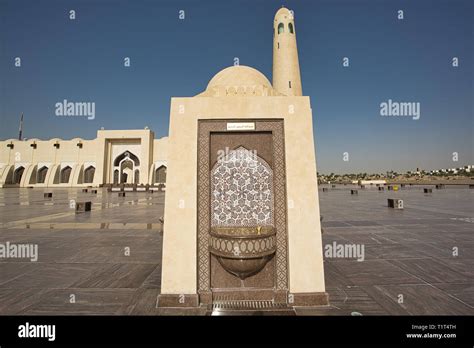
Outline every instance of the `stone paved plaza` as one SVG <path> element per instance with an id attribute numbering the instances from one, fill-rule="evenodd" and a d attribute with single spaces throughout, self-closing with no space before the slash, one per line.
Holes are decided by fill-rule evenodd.
<path id="1" fill-rule="evenodd" d="M 10 189 L 0 189 L 0 244 L 38 244 L 39 257 L 35 263 L 25 259 L 0 259 L 0 315 L 23 314 L 31 315 L 54 314 L 116 314 L 151 315 L 167 313 L 156 309 L 156 300 L 160 290 L 162 229 L 159 219 L 163 215 L 164 193 L 126 192 L 126 197 L 118 197 L 118 193 L 99 189 L 97 194 L 83 192 L 79 189 Z M 358 189 L 358 195 L 351 195 L 350 190 L 357 187 L 338 185 L 334 188 L 323 185 L 320 189 L 321 214 L 323 218 L 323 245 L 364 245 L 364 260 L 325 257 L 325 280 L 330 299 L 330 307 L 296 309 L 298 315 L 350 315 L 355 312 L 365 315 L 424 315 L 474 315 L 474 190 L 464 186 L 448 186 L 425 195 L 421 186 L 406 187 L 398 191 L 379 191 L 375 188 Z M 81 201 L 92 201 L 92 212 L 77 214 L 70 207 L 70 200 Z M 405 208 L 401 210 L 387 208 L 387 198 L 403 198 Z M 53 192 L 53 198 L 43 198 L 43 192 Z M 458 256 L 453 255 L 453 250 L 458 250 Z"/>

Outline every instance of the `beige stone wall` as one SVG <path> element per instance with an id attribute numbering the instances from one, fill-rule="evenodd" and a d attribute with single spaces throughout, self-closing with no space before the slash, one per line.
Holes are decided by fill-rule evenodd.
<path id="1" fill-rule="evenodd" d="M 48 140 L 30 139 L 24 141 L 12 140 L 0 141 L 0 187 L 9 184 L 8 177 L 10 172 L 21 166 L 25 168 L 21 183 L 21 187 L 32 186 L 45 187 L 54 185 L 59 187 L 82 186 L 78 183 L 79 173 L 83 164 L 96 166 L 100 166 L 100 160 L 97 156 L 97 140 L 86 140 L 78 138 L 70 140 L 64 140 L 56 138 Z M 70 182 L 66 184 L 54 182 L 54 178 L 59 174 L 56 173 L 66 166 L 72 167 L 72 172 L 70 176 Z M 31 177 L 36 175 L 36 171 L 44 166 L 48 167 L 48 174 L 44 184 L 39 184 Z M 13 149 L 8 147 L 9 144 L 13 144 Z M 76 145 L 82 143 L 82 148 Z M 59 143 L 59 148 L 53 146 Z M 33 144 L 36 144 L 36 148 L 32 147 Z"/>
<path id="2" fill-rule="evenodd" d="M 86 140 L 79 138 L 64 140 L 57 138 L 48 140 L 30 139 L 23 141 L 12 139 L 0 141 L 0 187 L 11 185 L 12 175 L 15 169 L 21 166 L 25 168 L 20 185 L 20 187 L 32 186 L 40 187 L 98 186 L 102 184 L 112 182 L 106 174 L 113 160 L 108 145 L 123 142 L 125 151 L 127 142 L 138 144 L 135 152 L 139 153 L 140 165 L 140 184 L 146 184 L 151 181 L 150 170 L 156 160 L 166 161 L 167 138 L 154 140 L 154 133 L 149 130 L 99 130 L 96 139 Z M 58 183 L 58 173 L 66 166 L 72 167 L 69 183 Z M 37 170 L 44 166 L 48 167 L 47 177 L 44 184 L 36 183 L 34 180 Z M 83 183 L 83 171 L 90 166 L 96 167 L 93 183 Z M 36 148 L 32 148 L 31 144 L 36 144 Z M 60 144 L 58 149 L 54 144 Z M 77 146 L 82 143 L 82 147 Z M 12 144 L 13 148 L 8 147 Z"/>
<path id="3" fill-rule="evenodd" d="M 159 139 L 155 139 L 153 143 L 153 161 L 155 162 L 159 161 L 166 160 L 167 156 L 168 146 L 168 137 L 164 137 Z"/>
<path id="4" fill-rule="evenodd" d="M 316 170 L 312 124 L 312 113 L 308 97 L 202 97 L 196 98 L 173 98 L 171 103 L 168 157 L 168 169 L 167 192 L 165 200 L 165 230 L 163 248 L 162 293 L 167 294 L 192 294 L 197 292 L 196 246 L 197 240 L 197 125 L 199 119 L 262 119 L 271 118 L 284 120 L 288 202 L 289 266 L 290 293 L 325 292 Z"/>

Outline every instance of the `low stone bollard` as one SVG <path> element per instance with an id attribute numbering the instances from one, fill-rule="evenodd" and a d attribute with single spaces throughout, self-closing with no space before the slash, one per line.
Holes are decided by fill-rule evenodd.
<path id="1" fill-rule="evenodd" d="M 424 193 L 432 193 L 432 189 L 430 188 L 424 188 Z"/>
<path id="2" fill-rule="evenodd" d="M 44 193 L 44 198 L 52 198 L 52 196 L 53 196 L 51 192 L 47 192 L 49 193 Z"/>
<path id="3" fill-rule="evenodd" d="M 355 190 L 351 189 L 351 195 L 357 195 L 358 194 L 358 190 Z"/>
<path id="4" fill-rule="evenodd" d="M 118 195 L 118 197 L 125 197 L 125 192 L 119 192 Z"/>
<path id="5" fill-rule="evenodd" d="M 403 209 L 403 200 L 399 199 L 388 199 L 388 206 L 389 208 L 398 209 Z"/>
<path id="6" fill-rule="evenodd" d="M 85 202 L 77 202 L 76 205 L 76 211 L 75 209 L 76 214 L 79 213 L 81 213 L 91 211 L 91 209 L 92 203 L 89 201 Z"/>

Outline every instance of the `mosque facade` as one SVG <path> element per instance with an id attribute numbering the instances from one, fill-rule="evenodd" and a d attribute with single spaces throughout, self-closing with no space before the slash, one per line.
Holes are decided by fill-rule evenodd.
<path id="1" fill-rule="evenodd" d="M 35 139 L 21 140 L 10 139 L 0 142 L 0 187 L 98 187 L 104 185 L 165 185 L 167 166 L 166 158 L 167 150 L 167 137 L 155 139 L 153 131 L 146 129 L 141 130 L 98 130 L 96 138 L 91 140 L 76 138 L 69 140 L 65 140 L 57 138 L 46 140 Z"/>

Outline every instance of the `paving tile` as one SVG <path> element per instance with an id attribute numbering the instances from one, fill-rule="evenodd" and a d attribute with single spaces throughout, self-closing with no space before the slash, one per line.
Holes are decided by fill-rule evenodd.
<path id="1" fill-rule="evenodd" d="M 302 307 L 296 308 L 296 313 L 299 315 L 351 315 L 355 314 L 366 315 L 388 315 L 389 313 L 372 298 L 365 290 L 358 286 L 342 286 L 340 287 L 328 287 L 327 291 L 329 295 L 330 305 L 320 307 L 306 308 Z"/>
<path id="2" fill-rule="evenodd" d="M 140 315 L 158 315 L 159 311 L 157 307 L 157 301 L 159 293 L 159 289 L 148 289 L 140 288 L 135 291 L 133 296 L 127 305 L 125 306 L 123 314 Z"/>
<path id="3" fill-rule="evenodd" d="M 40 302 L 34 304 L 21 311 L 20 314 L 29 315 L 108 315 L 125 314 L 126 304 L 133 298 L 136 289 L 82 289 L 72 288 L 70 289 L 54 290 L 43 296 Z"/>
<path id="4" fill-rule="evenodd" d="M 44 296 L 46 296 L 53 290 L 49 289 L 35 289 L 31 288 L 27 289 L 10 289 L 0 288 L 0 315 L 16 315 L 21 313 L 27 308 L 40 302 Z"/>
<path id="5" fill-rule="evenodd" d="M 474 313 L 474 289 L 474 285 L 471 281 L 470 283 L 455 284 L 441 283 L 433 283 L 432 285 L 437 288 L 447 293 L 465 303 L 470 306 L 473 310 L 471 314 Z"/>
<path id="6" fill-rule="evenodd" d="M 161 270 L 162 272 L 161 264 L 160 264 L 156 266 L 156 267 L 149 275 L 144 281 L 142 285 L 141 286 L 142 288 L 153 289 L 161 289 Z"/>
<path id="7" fill-rule="evenodd" d="M 109 264 L 111 265 L 106 265 L 97 270 L 88 277 L 88 279 L 75 282 L 72 287 L 83 288 L 136 288 L 140 287 L 156 267 L 156 265 L 150 264 Z"/>
<path id="8" fill-rule="evenodd" d="M 389 260 L 389 262 L 399 267 L 403 270 L 423 280 L 428 283 L 450 283 L 467 282 L 472 281 L 472 279 L 460 273 L 453 267 L 451 267 L 446 263 L 439 259 L 427 258 L 423 258 L 421 259 Z"/>
<path id="9" fill-rule="evenodd" d="M 400 268 L 384 260 L 366 260 L 361 262 L 355 261 L 341 261 L 332 263 L 337 270 L 356 285 L 372 285 L 395 284 L 418 284 L 423 282 L 421 280 L 400 269 Z"/>
<path id="10" fill-rule="evenodd" d="M 365 248 L 365 257 L 367 260 L 374 259 L 382 259 L 386 260 L 401 259 L 407 259 L 415 258 L 428 257 L 428 255 L 407 245 L 401 244 L 387 244 L 385 245 L 367 245 Z"/>
<path id="11" fill-rule="evenodd" d="M 23 274 L 7 282 L 0 284 L 0 288 L 19 289 L 31 288 L 50 289 L 66 288 L 75 282 L 90 275 L 91 273 L 97 266 L 93 264 L 52 264 L 34 263 L 31 271 Z"/>
<path id="12" fill-rule="evenodd" d="M 148 229 L 163 215 L 164 195 L 128 192 L 125 200 L 101 190 L 97 196 L 82 193 L 79 189 L 55 189 L 53 199 L 47 202 L 42 198 L 43 190 L 1 189 L 0 194 L 0 243 L 38 243 L 39 262 L 31 262 L 20 259 L 0 259 L 0 314 L 52 314 L 168 315 L 185 314 L 155 307 L 161 284 L 162 231 Z M 360 191 L 358 197 L 350 197 L 350 185 L 339 187 L 320 197 L 324 244 L 364 244 L 366 261 L 326 258 L 324 263 L 326 287 L 330 297 L 330 305 L 314 308 L 296 308 L 299 315 L 351 315 L 354 311 L 365 315 L 472 314 L 474 278 L 474 226 L 471 222 L 473 201 L 472 190 L 448 187 L 427 197 L 418 188 L 404 188 L 396 193 L 385 191 L 381 193 L 371 187 Z M 68 207 L 70 199 L 81 200 L 90 199 L 93 203 L 93 212 L 75 215 Z M 395 195 L 403 199 L 406 207 L 402 212 L 386 207 L 386 199 Z M 210 314 L 204 308 L 186 312 L 192 315 Z M 76 295 L 77 302 L 72 307 L 68 300 L 72 290 Z M 405 294 L 403 306 L 396 301 L 399 293 Z M 124 247 L 130 247 L 131 256 L 124 256 Z M 459 247 L 459 256 L 453 257 L 453 247 Z"/>
<path id="13" fill-rule="evenodd" d="M 352 281 L 351 281 L 345 276 L 335 267 L 329 262 L 326 259 L 324 263 L 324 267 L 325 281 L 326 287 L 338 287 L 342 286 L 353 285 Z"/>
<path id="14" fill-rule="evenodd" d="M 474 309 L 447 294 L 443 291 L 431 285 L 377 285 L 375 286 L 364 286 L 363 289 L 376 301 L 390 313 L 396 315 L 474 315 Z M 403 303 L 398 303 L 401 298 Z"/>
<path id="15" fill-rule="evenodd" d="M 459 273 L 470 279 L 470 283 L 474 284 L 474 259 L 467 259 L 459 257 L 449 257 L 451 258 L 447 258 L 441 259 L 442 262 L 450 267 L 454 269 Z"/>
<path id="16" fill-rule="evenodd" d="M 0 281 L 0 285 L 8 282 L 14 279 L 26 274 L 37 268 L 33 262 L 16 262 L 14 263 L 5 261 L 0 263 L 0 275 L 1 273 Z"/>

